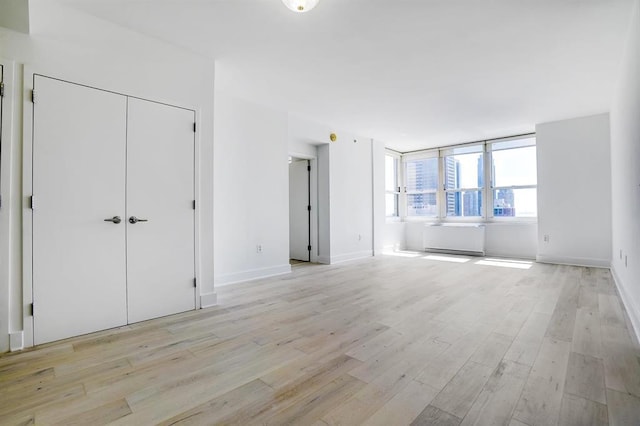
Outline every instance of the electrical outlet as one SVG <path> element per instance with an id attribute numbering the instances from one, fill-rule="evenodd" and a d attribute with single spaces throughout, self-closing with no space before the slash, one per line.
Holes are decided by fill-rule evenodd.
<path id="1" fill-rule="evenodd" d="M 544 242 L 547 243 L 550 241 L 550 236 L 547 234 L 545 234 L 544 237 Z"/>
<path id="2" fill-rule="evenodd" d="M 257 246 L 256 244 L 256 253 L 262 253 L 263 247 L 262 249 L 262 245 L 258 244 Z"/>
<path id="3" fill-rule="evenodd" d="M 621 248 L 619 254 L 620 259 L 622 259 L 623 255 L 623 252 Z"/>
<path id="4" fill-rule="evenodd" d="M 627 255 L 624 256 L 625 263 L 625 267 L 627 267 L 628 263 L 627 265 Z"/>

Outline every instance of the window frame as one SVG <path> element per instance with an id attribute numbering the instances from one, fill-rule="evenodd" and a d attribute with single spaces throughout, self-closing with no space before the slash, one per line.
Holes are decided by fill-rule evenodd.
<path id="1" fill-rule="evenodd" d="M 436 148 L 432 150 L 427 150 L 414 154 L 406 154 L 402 155 L 402 174 L 403 178 L 402 197 L 402 204 L 403 214 L 402 219 L 406 221 L 424 221 L 429 222 L 438 221 L 440 218 L 440 210 L 441 202 L 439 193 L 440 193 L 441 178 L 439 160 L 438 163 L 438 181 L 435 189 L 416 191 L 408 191 L 406 184 L 407 177 L 406 174 L 406 166 L 407 162 L 424 160 L 434 158 L 439 159 L 439 152 Z M 408 195 L 427 194 L 432 194 L 432 193 L 436 195 L 436 215 L 430 216 L 408 215 Z"/>
<path id="2" fill-rule="evenodd" d="M 393 158 L 394 164 L 395 184 L 396 186 L 394 191 L 387 190 L 385 181 L 385 219 L 388 221 L 398 221 L 402 220 L 403 213 L 402 212 L 401 205 L 402 185 L 403 173 L 401 173 L 402 154 L 385 148 L 385 180 L 386 178 L 386 158 L 389 157 Z M 394 195 L 396 204 L 395 211 L 395 215 L 390 216 L 386 215 L 386 195 Z"/>
<path id="3" fill-rule="evenodd" d="M 519 136 L 497 139 L 486 142 L 486 149 L 489 162 L 488 167 L 485 171 L 488 176 L 486 181 L 489 182 L 488 189 L 491 202 L 491 207 L 487 207 L 488 219 L 493 222 L 538 222 L 537 210 L 535 216 L 495 216 L 494 212 L 495 192 L 499 190 L 510 189 L 514 190 L 523 189 L 536 189 L 536 198 L 537 196 L 537 175 L 536 178 L 536 184 L 495 186 L 494 181 L 493 169 L 494 165 L 493 152 L 505 151 L 532 147 L 536 147 L 536 158 L 537 156 L 536 134 L 532 135 Z M 511 141 L 524 141 L 531 140 L 530 142 L 511 147 L 494 149 L 494 145 Z"/>
<path id="4" fill-rule="evenodd" d="M 487 182 L 486 177 L 486 156 L 484 142 L 479 143 L 472 143 L 448 147 L 439 148 L 440 158 L 440 164 L 442 179 L 442 199 L 443 201 L 440 213 L 440 219 L 444 222 L 472 222 L 485 221 L 486 217 L 486 196 L 486 183 L 481 187 L 458 187 L 451 189 L 446 187 L 445 176 L 446 167 L 445 162 L 447 157 L 458 155 L 464 155 L 477 153 L 482 155 L 483 167 L 483 182 Z M 483 202 L 481 206 L 479 216 L 448 216 L 446 209 L 446 197 L 448 193 L 458 193 L 462 194 L 465 192 L 480 192 L 482 196 Z M 464 152 L 454 152 L 459 148 Z"/>
<path id="5" fill-rule="evenodd" d="M 399 167 L 396 168 L 397 178 L 401 190 L 398 196 L 398 216 L 388 217 L 386 219 L 401 220 L 407 222 L 424 222 L 451 223 L 468 222 L 473 223 L 508 222 L 512 223 L 521 222 L 535 223 L 538 219 L 536 211 L 536 216 L 494 216 L 495 191 L 506 189 L 537 189 L 537 184 L 504 186 L 495 187 L 493 182 L 494 176 L 492 172 L 494 163 L 493 152 L 530 147 L 536 147 L 537 156 L 536 133 L 521 135 L 441 147 L 401 154 L 387 149 L 386 154 L 391 155 L 399 159 Z M 446 188 L 445 174 L 446 168 L 445 162 L 447 156 L 468 154 L 476 152 L 482 155 L 483 167 L 483 185 L 479 187 L 472 187 Z M 406 162 L 431 158 L 438 158 L 438 182 L 436 190 L 407 191 L 406 182 Z M 446 205 L 447 193 L 461 193 L 475 191 L 481 192 L 482 204 L 480 208 L 481 216 L 447 216 Z M 438 213 L 434 216 L 408 216 L 408 194 L 435 193 Z M 516 146 L 496 149 L 497 145 L 511 141 L 524 141 Z"/>

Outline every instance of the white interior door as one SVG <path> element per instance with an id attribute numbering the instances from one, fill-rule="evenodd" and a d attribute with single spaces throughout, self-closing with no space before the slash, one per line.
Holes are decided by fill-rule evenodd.
<path id="1" fill-rule="evenodd" d="M 179 108 L 129 97 L 127 149 L 127 268 L 128 308 L 130 323 L 194 309 L 195 305 L 194 271 L 195 253 L 194 218 L 194 112 Z M 130 223 L 132 217 L 145 221 Z"/>
<path id="2" fill-rule="evenodd" d="M 39 344 L 126 324 L 125 217 L 126 97 L 45 77 L 35 76 L 34 86 L 37 96 L 33 111 L 33 272 L 34 342 Z M 105 220 L 117 216 L 123 220 L 120 224 Z"/>
<path id="3" fill-rule="evenodd" d="M 310 261 L 309 240 L 309 214 L 308 207 L 310 203 L 309 198 L 309 179 L 308 160 L 294 161 L 289 166 L 289 219 L 290 259 L 305 261 Z"/>

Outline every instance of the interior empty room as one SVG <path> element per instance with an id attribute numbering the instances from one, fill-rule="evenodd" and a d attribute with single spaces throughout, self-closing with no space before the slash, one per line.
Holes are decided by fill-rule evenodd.
<path id="1" fill-rule="evenodd" d="M 54 424 L 353 425 L 640 425 L 640 0 L 491 0 L 0 0 L 0 425 Z"/>

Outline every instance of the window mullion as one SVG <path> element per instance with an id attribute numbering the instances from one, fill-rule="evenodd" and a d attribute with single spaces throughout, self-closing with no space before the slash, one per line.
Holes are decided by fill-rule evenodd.
<path id="1" fill-rule="evenodd" d="M 485 203 L 483 207 L 484 211 L 484 219 L 492 219 L 494 215 L 493 212 L 494 201 L 493 196 L 494 198 L 493 184 L 494 186 L 493 177 L 493 159 L 491 154 L 489 148 L 488 144 L 485 144 L 484 161 L 484 186 L 483 190 Z"/>

